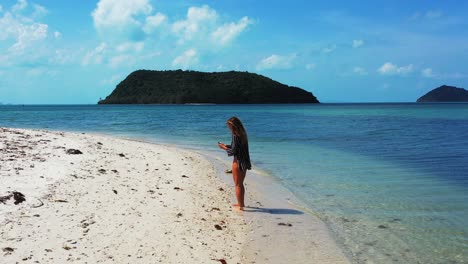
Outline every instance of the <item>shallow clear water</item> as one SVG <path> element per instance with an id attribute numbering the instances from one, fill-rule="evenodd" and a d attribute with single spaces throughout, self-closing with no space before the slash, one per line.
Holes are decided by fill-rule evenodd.
<path id="1" fill-rule="evenodd" d="M 255 167 L 267 172 L 295 194 L 313 213 L 325 221 L 334 232 L 338 241 L 352 255 L 354 262 L 373 263 L 468 263 L 468 104 L 321 104 L 317 105 L 171 105 L 131 106 L 91 105 L 85 106 L 0 106 L 0 126 L 93 132 L 144 139 L 149 141 L 172 143 L 207 151 L 217 151 L 217 141 L 230 142 L 230 136 L 224 122 L 234 114 L 243 120 L 249 135 L 252 161 Z"/>

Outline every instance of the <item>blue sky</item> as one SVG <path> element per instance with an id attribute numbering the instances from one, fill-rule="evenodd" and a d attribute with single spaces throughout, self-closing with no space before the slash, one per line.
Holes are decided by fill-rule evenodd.
<path id="1" fill-rule="evenodd" d="M 186 69 L 212 72 L 234 70 L 255 72 L 289 85 L 297 86 L 312 92 L 323 102 L 412 102 L 428 91 L 443 84 L 468 88 L 468 1 L 261 1 L 243 0 L 213 1 L 102 0 L 98 1 L 14 0 L 0 0 L 0 102 L 18 104 L 92 104 L 105 97 L 131 72 L 138 69 L 164 70 L 169 69 Z"/>

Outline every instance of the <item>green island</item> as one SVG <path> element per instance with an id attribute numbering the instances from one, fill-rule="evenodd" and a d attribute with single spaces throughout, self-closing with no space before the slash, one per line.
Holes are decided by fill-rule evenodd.
<path id="1" fill-rule="evenodd" d="M 274 104 L 297 103 L 320 103 L 312 93 L 300 88 L 286 85 L 264 76 L 253 73 L 236 71 L 220 72 L 208 72 L 173 70 L 162 71 L 144 70 L 138 70 L 133 72 L 117 85 L 111 94 L 104 99 L 99 101 L 98 104 Z"/>
<path id="2" fill-rule="evenodd" d="M 452 86 L 443 85 L 434 89 L 417 99 L 417 102 L 468 102 L 468 91 L 462 88 L 459 88 Z"/>

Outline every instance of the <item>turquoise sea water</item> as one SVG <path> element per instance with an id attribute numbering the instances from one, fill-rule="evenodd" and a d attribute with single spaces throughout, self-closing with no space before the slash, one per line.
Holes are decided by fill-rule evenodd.
<path id="1" fill-rule="evenodd" d="M 217 141 L 230 142 L 230 136 L 225 124 L 226 120 L 234 114 L 243 120 L 249 135 L 252 161 L 256 169 L 263 170 L 296 195 L 308 210 L 326 222 L 340 243 L 355 263 L 468 263 L 468 104 L 322 104 L 318 105 L 184 105 L 112 106 L 108 105 L 46 106 L 0 106 L 0 127 L 34 128 L 83 132 L 94 132 L 186 146 L 211 153 L 218 152 L 223 155 L 217 148 Z"/>

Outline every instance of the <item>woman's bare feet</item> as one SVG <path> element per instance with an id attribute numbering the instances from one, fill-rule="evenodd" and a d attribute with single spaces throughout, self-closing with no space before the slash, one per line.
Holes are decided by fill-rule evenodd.
<path id="1" fill-rule="evenodd" d="M 240 206 L 239 204 L 233 204 L 233 207 L 235 207 L 235 209 L 242 211 L 244 211 L 244 206 Z"/>

